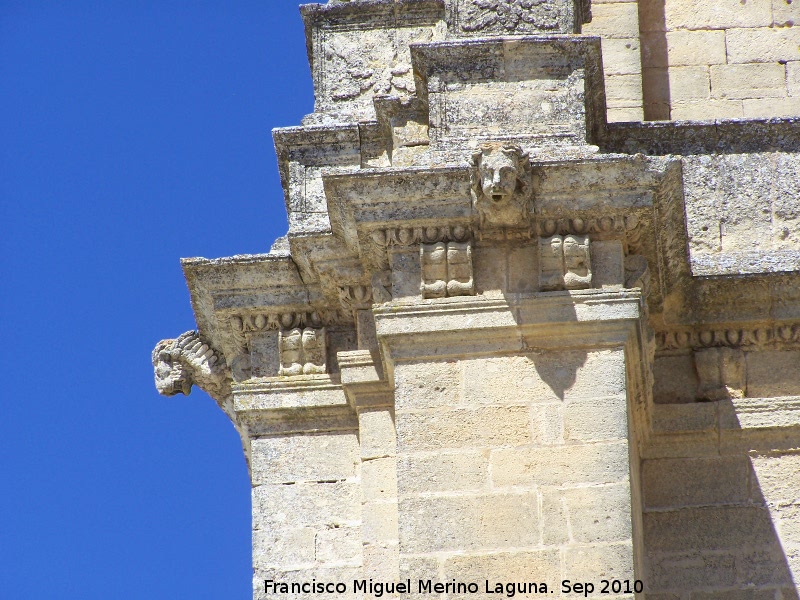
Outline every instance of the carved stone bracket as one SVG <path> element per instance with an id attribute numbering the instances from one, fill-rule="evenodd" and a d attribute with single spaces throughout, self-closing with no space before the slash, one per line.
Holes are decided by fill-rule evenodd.
<path id="1" fill-rule="evenodd" d="M 446 243 L 440 242 L 432 245 L 425 244 L 421 245 L 420 254 L 422 278 L 420 289 L 423 298 L 438 298 L 448 296 L 463 296 L 474 295 L 474 286 L 471 247 L 470 243 L 460 243 L 454 242 Z"/>
<path id="2" fill-rule="evenodd" d="M 592 284 L 592 276 L 589 238 L 584 236 L 575 236 L 569 235 L 564 237 L 560 236 L 555 236 L 548 238 L 540 238 L 539 247 L 540 289 L 545 290 L 572 289 L 583 289 L 590 288 Z"/>
<path id="3" fill-rule="evenodd" d="M 325 328 L 317 328 L 307 327 L 302 329 L 298 328 L 279 332 L 280 369 L 279 374 L 283 376 L 288 376 L 316 374 L 324 374 L 327 370 L 326 360 L 327 350 Z"/>

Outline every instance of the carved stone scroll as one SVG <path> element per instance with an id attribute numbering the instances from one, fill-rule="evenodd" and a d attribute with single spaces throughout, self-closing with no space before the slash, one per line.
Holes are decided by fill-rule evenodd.
<path id="1" fill-rule="evenodd" d="M 553 236 L 549 238 L 540 238 L 539 243 L 540 289 L 545 290 L 574 289 L 585 289 L 592 286 L 592 276 L 589 238 L 584 236 L 569 236 Z"/>
<path id="2" fill-rule="evenodd" d="M 307 327 L 303 329 L 299 328 L 279 332 L 280 367 L 279 374 L 283 376 L 293 376 L 305 374 L 322 374 L 326 372 L 326 328 L 315 328 Z"/>
<path id="3" fill-rule="evenodd" d="M 474 283 L 472 265 L 471 243 L 446 242 L 440 242 L 435 244 L 422 244 L 420 251 L 422 278 L 420 289 L 423 298 L 438 298 L 448 296 L 462 296 L 474 294 Z"/>

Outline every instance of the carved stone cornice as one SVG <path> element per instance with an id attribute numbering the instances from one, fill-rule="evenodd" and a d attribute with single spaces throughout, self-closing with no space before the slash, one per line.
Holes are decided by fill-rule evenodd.
<path id="1" fill-rule="evenodd" d="M 689 351 L 707 348 L 724 347 L 739 348 L 751 350 L 800 348 L 800 322 L 787 323 L 735 324 L 728 327 L 719 327 L 699 326 L 691 328 L 680 328 L 656 332 L 657 353 L 662 354 L 683 353 Z"/>

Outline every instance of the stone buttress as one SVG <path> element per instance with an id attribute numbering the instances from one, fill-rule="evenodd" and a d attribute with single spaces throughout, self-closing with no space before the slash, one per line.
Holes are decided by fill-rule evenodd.
<path id="1" fill-rule="evenodd" d="M 153 354 L 158 390 L 170 396 L 200 386 L 218 402 L 239 431 L 252 478 L 254 598 L 304 597 L 265 588 L 265 582 L 344 582 L 352 596 L 354 580 L 412 583 L 410 596 L 421 596 L 417 581 L 477 583 L 484 598 L 485 583 L 537 583 L 562 598 L 562 581 L 595 583 L 590 597 L 617 598 L 647 598 L 687 600 L 697 591 L 760 589 L 787 599 L 800 572 L 800 530 L 780 527 L 780 514 L 800 514 L 784 478 L 777 501 L 755 493 L 750 465 L 763 465 L 766 479 L 786 470 L 790 489 L 800 491 L 799 399 L 800 286 L 791 247 L 776 266 L 750 253 L 748 271 L 693 249 L 686 199 L 704 190 L 698 171 L 731 159 L 736 142 L 720 154 L 720 127 L 607 125 L 600 39 L 579 34 L 589 14 L 587 1 L 368 0 L 302 6 L 317 103 L 302 126 L 273 131 L 291 227 L 267 254 L 182 261 L 199 330 L 159 344 Z M 759 139 L 781 141 L 772 149 L 795 162 L 800 126 L 787 122 L 759 125 L 781 129 Z M 749 518 L 744 540 L 721 530 L 719 506 L 730 523 Z M 602 580 L 623 582 L 610 593 L 601 594 Z M 720 493 L 715 474 L 734 479 Z M 773 377 L 766 365 L 776 360 L 785 366 Z M 768 150 L 740 147 L 741 157 Z M 742 555 L 748 543 L 761 560 Z M 765 293 L 770 309 L 758 312 Z"/>

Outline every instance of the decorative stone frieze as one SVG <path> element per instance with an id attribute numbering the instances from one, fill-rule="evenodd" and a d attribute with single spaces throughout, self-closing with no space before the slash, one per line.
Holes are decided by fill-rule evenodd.
<path id="1" fill-rule="evenodd" d="M 454 19 L 460 32 L 464 35 L 501 35 L 543 33 L 579 33 L 581 24 L 591 21 L 590 4 L 587 0 L 577 3 L 546 0 L 454 0 L 453 5 Z"/>
<path id="2" fill-rule="evenodd" d="M 742 347 L 758 349 L 762 348 L 784 348 L 791 349 L 800 347 L 800 323 L 781 323 L 779 324 L 760 324 L 742 327 L 717 328 L 698 327 L 655 332 L 658 352 L 681 351 L 696 349 L 722 347 L 728 347 L 735 348 Z"/>
<path id="3" fill-rule="evenodd" d="M 453 242 L 447 243 L 440 242 L 435 244 L 421 244 L 420 249 L 420 256 L 422 281 L 420 287 L 420 291 L 423 298 L 439 298 L 447 296 L 468 296 L 474 294 L 474 284 L 472 264 L 472 250 L 470 244 Z"/>
<path id="4" fill-rule="evenodd" d="M 546 290 L 571 289 L 584 289 L 592 287 L 592 278 L 590 248 L 590 242 L 588 237 L 570 235 L 565 237 L 555 236 L 539 240 L 539 259 L 540 271 L 539 280 L 541 289 Z"/>

